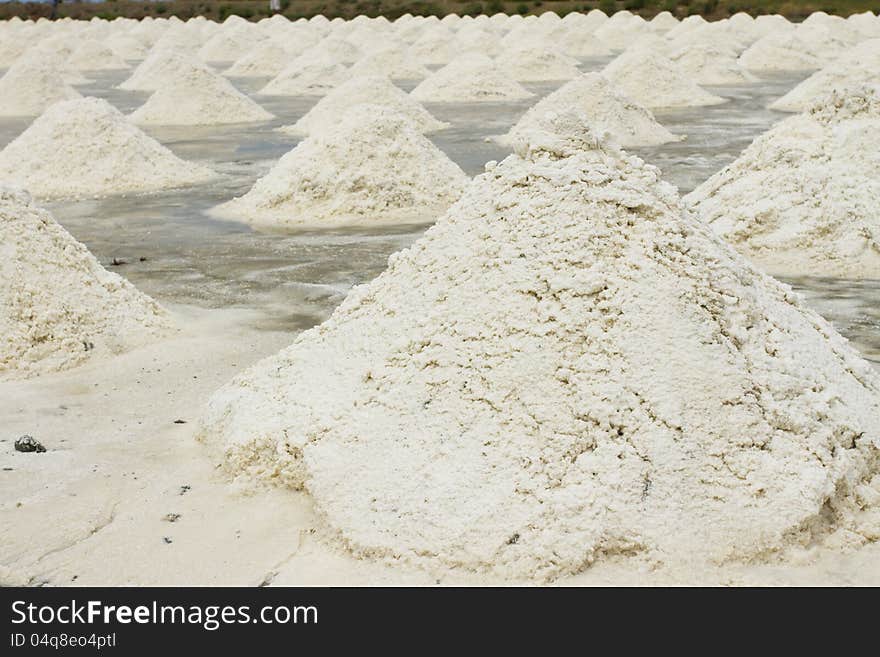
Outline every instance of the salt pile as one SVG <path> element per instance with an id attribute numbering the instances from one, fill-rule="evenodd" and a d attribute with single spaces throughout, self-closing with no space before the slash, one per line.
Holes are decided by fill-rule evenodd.
<path id="1" fill-rule="evenodd" d="M 143 42 L 132 36 L 120 33 L 115 33 L 106 39 L 104 43 L 119 57 L 125 60 L 142 60 L 147 56 L 148 48 Z"/>
<path id="2" fill-rule="evenodd" d="M 594 30 L 594 35 L 613 50 L 622 50 L 629 46 L 637 37 L 650 33 L 651 29 L 648 23 L 642 18 L 627 11 L 618 11 L 600 26 Z"/>
<path id="3" fill-rule="evenodd" d="M 383 49 L 377 50 L 363 57 L 354 64 L 350 70 L 351 74 L 360 75 L 384 75 L 392 79 L 407 80 L 421 80 L 431 76 L 431 71 L 412 59 L 404 48 L 393 46 Z"/>
<path id="4" fill-rule="evenodd" d="M 274 77 L 290 64 L 290 57 L 287 49 L 282 45 L 274 41 L 266 41 L 241 57 L 223 73 L 231 77 Z"/>
<path id="5" fill-rule="evenodd" d="M 799 112 L 807 109 L 818 99 L 830 91 L 869 84 L 880 84 L 880 39 L 873 39 L 862 43 L 846 53 L 826 67 L 815 73 L 770 105 L 771 109 L 783 111 Z"/>
<path id="6" fill-rule="evenodd" d="M 300 56 L 257 92 L 262 95 L 295 96 L 295 95 L 320 96 L 324 95 L 344 82 L 350 79 L 351 75 L 348 68 L 344 65 L 325 58 L 316 58 L 309 56 Z"/>
<path id="7" fill-rule="evenodd" d="M 96 359 L 123 352 L 160 337 L 171 329 L 171 322 L 167 314 L 151 299 L 120 277 L 105 270 L 89 252 L 57 223 L 50 213 L 33 204 L 27 193 L 0 186 L 0 350 L 0 378 L 22 378 L 65 369 Z"/>
<path id="8" fill-rule="evenodd" d="M 81 97 L 77 91 L 65 83 L 61 75 L 53 69 L 42 65 L 32 60 L 22 60 L 12 66 L 0 80 L 0 116 L 35 116 L 40 114 L 48 107 L 57 102 Z"/>
<path id="9" fill-rule="evenodd" d="M 413 58 L 424 65 L 445 65 L 459 54 L 453 46 L 454 33 L 444 27 L 432 27 L 412 44 L 409 51 Z"/>
<path id="10" fill-rule="evenodd" d="M 482 54 L 471 52 L 459 56 L 418 85 L 411 93 L 412 98 L 422 102 L 492 102 L 513 101 L 528 98 L 535 95 L 510 77 L 489 58 Z"/>
<path id="11" fill-rule="evenodd" d="M 563 115 L 519 144 L 514 154 L 476 179 L 462 197 L 414 246 L 391 257 L 388 270 L 369 284 L 355 288 L 327 322 L 300 335 L 291 347 L 248 370 L 214 395 L 199 433 L 222 450 L 228 473 L 308 490 L 336 540 L 360 557 L 414 560 L 533 581 L 577 572 L 604 558 L 637 555 L 655 565 L 758 558 L 793 545 L 810 545 L 837 531 L 876 536 L 878 520 L 856 514 L 878 465 L 880 377 L 826 321 L 804 306 L 788 288 L 758 271 L 683 210 L 674 188 L 660 180 L 659 171 L 579 131 L 583 120 Z"/>
<path id="12" fill-rule="evenodd" d="M 578 110 L 589 122 L 589 128 L 596 134 L 606 133 L 615 144 L 627 148 L 658 145 L 681 140 L 657 122 L 650 111 L 616 92 L 605 77 L 597 73 L 589 73 L 570 81 L 534 105 L 499 141 L 506 144 L 516 143 L 522 136 L 530 134 L 545 118 L 549 112 L 559 113 L 568 110 Z"/>
<path id="13" fill-rule="evenodd" d="M 647 108 L 669 108 L 713 105 L 727 102 L 723 99 L 704 90 L 694 83 L 687 74 L 671 61 L 659 54 L 641 49 L 635 49 L 626 51 L 606 66 L 603 73 L 621 93 Z"/>
<path id="14" fill-rule="evenodd" d="M 115 108 L 104 100 L 92 97 L 56 103 L 48 108 L 27 130 L 0 151 L 0 181 L 27 189 L 34 196 L 43 198 L 80 197 L 149 192 L 198 184 L 214 178 L 216 174 L 205 167 L 184 161 L 133 125 Z"/>
<path id="15" fill-rule="evenodd" d="M 77 70 L 86 71 L 109 70 L 117 70 L 128 69 L 129 65 L 109 47 L 93 39 L 86 39 L 72 53 L 67 64 Z"/>
<path id="16" fill-rule="evenodd" d="M 605 57 L 612 55 L 612 50 L 603 42 L 590 33 L 585 33 L 578 29 L 561 26 L 558 31 L 553 34 L 550 42 L 561 52 L 572 57 Z"/>
<path id="17" fill-rule="evenodd" d="M 759 72 L 813 70 L 821 68 L 820 60 L 807 52 L 807 45 L 797 37 L 791 34 L 783 35 L 777 35 L 772 33 L 757 41 L 744 52 L 739 59 L 740 65 L 751 71 Z"/>
<path id="18" fill-rule="evenodd" d="M 386 76 L 358 76 L 338 86 L 321 99 L 316 105 L 293 125 L 281 127 L 282 131 L 297 135 L 309 134 L 335 125 L 346 111 L 355 105 L 368 104 L 382 105 L 408 117 L 412 121 L 419 131 L 426 134 L 448 127 L 448 125 L 436 119 L 412 97 L 393 85 Z"/>
<path id="19" fill-rule="evenodd" d="M 190 67 L 168 80 L 138 109 L 130 115 L 130 121 L 140 125 L 215 125 L 269 121 L 275 117 L 238 90 L 225 78 L 204 68 Z"/>
<path id="20" fill-rule="evenodd" d="M 691 79 L 698 84 L 705 85 L 734 85 L 755 82 L 757 78 L 741 67 L 734 52 L 714 45 L 691 45 L 680 49 L 670 54 L 670 59 Z"/>
<path id="21" fill-rule="evenodd" d="M 432 220 L 460 196 L 468 181 L 462 170 L 418 131 L 408 118 L 388 108 L 374 105 L 359 105 L 351 108 L 332 126 L 307 138 L 282 158 L 268 174 L 259 180 L 247 194 L 215 209 L 216 214 L 268 227 L 288 227 L 394 223 Z"/>
<path id="22" fill-rule="evenodd" d="M 250 24 L 246 23 L 239 26 L 227 29 L 223 29 L 208 39 L 198 51 L 198 57 L 206 62 L 213 62 L 228 61 L 233 62 L 248 53 L 255 46 L 255 38 Z"/>
<path id="23" fill-rule="evenodd" d="M 568 80 L 577 77 L 580 73 L 577 60 L 550 48 L 542 47 L 527 47 L 512 48 L 505 51 L 496 58 L 495 63 L 501 70 L 515 80 L 520 81 L 535 81 Z"/>
<path id="24" fill-rule="evenodd" d="M 856 91 L 835 92 L 819 101 L 809 112 L 790 117 L 754 141 L 737 160 L 713 176 L 685 198 L 686 202 L 729 243 L 772 273 L 780 275 L 804 275 L 880 279 L 880 162 L 880 97 L 876 88 Z"/>
<path id="25" fill-rule="evenodd" d="M 133 72 L 131 76 L 119 85 L 119 89 L 134 91 L 155 91 L 164 85 L 167 80 L 175 79 L 186 72 L 195 68 L 207 71 L 211 70 L 204 64 L 191 56 L 171 51 L 157 51 L 150 54 Z"/>

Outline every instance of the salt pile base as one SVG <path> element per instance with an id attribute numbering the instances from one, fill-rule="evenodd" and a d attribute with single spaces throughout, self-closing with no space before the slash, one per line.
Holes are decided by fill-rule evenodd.
<path id="1" fill-rule="evenodd" d="M 474 569 L 510 578 L 540 580 L 581 571 L 597 560 L 637 555 L 653 564 L 755 559 L 794 545 L 812 545 L 839 531 L 866 539 L 880 531 L 880 514 L 859 511 L 880 489 L 876 470 L 880 445 L 880 377 L 823 318 L 803 306 L 790 289 L 758 271 L 683 209 L 673 187 L 661 181 L 659 171 L 581 131 L 583 119 L 564 114 L 520 144 L 517 152 L 476 179 L 462 197 L 414 246 L 391 257 L 388 270 L 371 283 L 355 288 L 327 322 L 301 334 L 290 347 L 244 373 L 213 396 L 199 435 L 220 449 L 228 473 L 308 490 L 335 540 L 362 558 L 417 561 L 429 567 Z"/>
<path id="2" fill-rule="evenodd" d="M 217 174 L 205 167 L 184 161 L 132 124 L 115 108 L 104 100 L 92 97 L 55 103 L 0 153 L 0 181 L 27 189 L 32 195 L 43 198 L 82 197 L 149 192 L 198 184 L 215 178 Z"/>
<path id="3" fill-rule="evenodd" d="M 36 206 L 26 193 L 0 186 L 0 336 L 0 378 L 20 378 L 66 369 L 86 362 L 122 352 L 157 339 L 171 330 L 172 324 L 168 315 L 152 300 L 119 276 L 104 269 L 87 250 L 60 226 L 47 211 Z"/>
<path id="4" fill-rule="evenodd" d="M 388 108 L 372 105 L 360 105 L 349 109 L 335 125 L 310 136 L 285 155 L 268 174 L 257 182 L 248 194 L 220 206 L 213 211 L 216 215 L 239 219 L 265 227 L 291 227 L 412 222 L 433 220 L 460 196 L 468 181 L 462 170 L 418 131 L 408 118 Z"/>
<path id="5" fill-rule="evenodd" d="M 807 112 L 787 119 L 754 141 L 737 160 L 699 186 L 685 199 L 705 221 L 737 249 L 774 274 L 880 279 L 880 162 L 880 95 L 875 87 L 831 93 Z"/>

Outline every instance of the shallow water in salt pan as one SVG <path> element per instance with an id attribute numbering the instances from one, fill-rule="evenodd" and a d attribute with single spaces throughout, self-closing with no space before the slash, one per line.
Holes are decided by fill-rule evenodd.
<path id="1" fill-rule="evenodd" d="M 258 327 L 299 331 L 325 319 L 353 285 L 371 280 L 385 268 L 387 257 L 419 237 L 427 225 L 273 234 L 255 232 L 243 223 L 216 220 L 204 214 L 207 209 L 244 192 L 298 141 L 275 130 L 278 126 L 298 120 L 318 98 L 254 98 L 277 116 L 277 120 L 264 124 L 190 128 L 160 128 L 147 130 L 181 157 L 206 163 L 223 174 L 221 181 L 193 189 L 140 197 L 125 197 L 50 204 L 57 219 L 104 263 L 159 300 L 215 307 L 234 305 L 261 309 L 264 319 Z M 633 151 L 661 168 L 665 177 L 685 194 L 732 160 L 756 137 L 787 115 L 767 110 L 766 105 L 792 88 L 803 76 L 771 76 L 754 85 L 710 88 L 731 101 L 715 107 L 656 112 L 657 119 L 675 133 L 689 135 L 684 142 Z M 429 137 L 470 175 L 478 175 L 486 161 L 505 157 L 510 152 L 485 138 L 504 133 L 533 103 L 559 85 L 551 83 L 525 85 L 539 95 L 527 101 L 507 104 L 426 105 L 434 115 L 453 126 Z M 788 281 L 880 367 L 880 281 L 854 282 L 803 278 Z M 102 96 L 126 113 L 138 107 L 149 94 L 119 91 L 113 87 L 127 76 L 124 72 L 89 74 L 94 82 L 79 88 L 84 94 Z M 29 125 L 29 120 L 0 120 L 0 147 L 5 145 Z M 232 81 L 244 92 L 254 94 L 267 80 L 237 79 Z M 584 70 L 599 68 L 602 61 L 586 62 Z M 403 89 L 412 89 L 413 83 L 399 83 Z M 111 265 L 114 258 L 125 264 Z"/>

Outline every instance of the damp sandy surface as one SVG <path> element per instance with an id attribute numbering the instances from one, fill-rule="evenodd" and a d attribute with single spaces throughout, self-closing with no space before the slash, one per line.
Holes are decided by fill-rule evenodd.
<path id="1" fill-rule="evenodd" d="M 256 232 L 243 223 L 213 219 L 205 211 L 247 189 L 298 141 L 274 129 L 306 114 L 317 98 L 256 98 L 278 118 L 265 124 L 147 130 L 181 157 L 205 163 L 224 174 L 219 181 L 193 189 L 163 194 L 51 204 L 55 217 L 106 265 L 170 308 L 181 330 L 175 337 L 108 361 L 24 382 L 0 382 L 0 523 L 8 529 L 0 543 L 0 583 L 99 584 L 422 584 L 487 583 L 479 574 L 455 573 L 438 576 L 389 564 L 359 561 L 325 546 L 308 495 L 286 491 L 248 491 L 229 486 L 195 437 L 196 420 L 211 393 L 239 371 L 290 343 L 297 333 L 325 319 L 353 286 L 370 280 L 384 270 L 388 256 L 420 237 L 425 225 L 276 234 Z M 736 157 L 753 138 L 787 115 L 766 110 L 766 105 L 792 88 L 803 76 L 775 76 L 747 86 L 710 89 L 731 101 L 716 107 L 655 113 L 664 125 L 688 140 L 636 152 L 661 168 L 666 178 L 686 193 Z M 880 549 L 870 546 L 847 554 L 804 553 L 788 564 L 744 564 L 705 573 L 655 572 L 648 563 L 604 563 L 565 583 L 880 584 Z M 484 138 L 505 132 L 538 97 L 522 103 L 482 105 L 427 105 L 430 111 L 453 126 L 430 137 L 471 176 L 479 173 L 486 161 L 503 158 L 509 151 Z M 802 278 L 787 280 L 880 368 L 880 281 L 849 282 Z M 125 73 L 90 74 L 94 83 L 80 87 L 81 92 L 104 97 L 125 112 L 133 111 L 147 95 L 113 89 Z M 31 433 L 48 447 L 46 454 L 18 454 L 11 448 L 15 437 Z M 0 146 L 6 144 L 30 124 L 26 119 L 0 121 Z M 257 91 L 266 79 L 233 80 L 245 93 Z M 559 86 L 551 83 L 526 86 L 542 96 Z M 601 67 L 602 60 L 584 63 L 585 71 Z"/>

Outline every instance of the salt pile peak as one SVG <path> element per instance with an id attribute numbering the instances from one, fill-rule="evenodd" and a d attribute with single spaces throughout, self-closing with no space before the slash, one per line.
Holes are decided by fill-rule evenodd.
<path id="1" fill-rule="evenodd" d="M 357 105 L 348 109 L 333 126 L 309 136 L 281 159 L 247 194 L 215 209 L 213 213 L 268 227 L 288 227 L 394 223 L 432 220 L 459 197 L 468 181 L 461 169 L 419 132 L 409 118 L 389 108 L 373 105 Z"/>
<path id="2" fill-rule="evenodd" d="M 95 98 L 82 98 L 54 103 L 26 130 L 0 152 L 0 178 L 7 183 L 27 189 L 33 196 L 40 198 L 74 198 L 133 193 L 144 193 L 199 184 L 217 176 L 208 168 L 182 160 L 131 123 L 115 108 L 106 101 Z"/>
<path id="3" fill-rule="evenodd" d="M 0 336 L 0 378 L 22 378 L 66 369 L 93 360 L 107 357 L 158 339 L 172 330 L 172 323 L 168 314 L 151 299 L 138 291 L 127 281 L 103 268 L 91 254 L 56 222 L 49 212 L 35 205 L 28 195 L 20 190 L 0 186 Z"/>
<path id="4" fill-rule="evenodd" d="M 661 181 L 658 170 L 583 131 L 584 119 L 565 113 L 553 116 L 519 141 L 514 154 L 476 178 L 460 200 L 414 245 L 390 258 L 388 270 L 370 283 L 356 288 L 326 322 L 299 335 L 290 347 L 258 364 L 213 395 L 200 429 L 200 438 L 219 449 L 227 472 L 244 480 L 253 477 L 308 491 L 328 528 L 328 536 L 360 557 L 416 561 L 437 569 L 472 569 L 518 580 L 542 580 L 577 572 L 604 558 L 635 558 L 655 565 L 753 559 L 797 545 L 810 545 L 842 531 L 869 537 L 879 530 L 877 516 L 862 515 L 860 490 L 878 474 L 880 378 L 824 319 L 801 304 L 790 289 L 757 270 L 684 210 L 673 187 Z"/>

